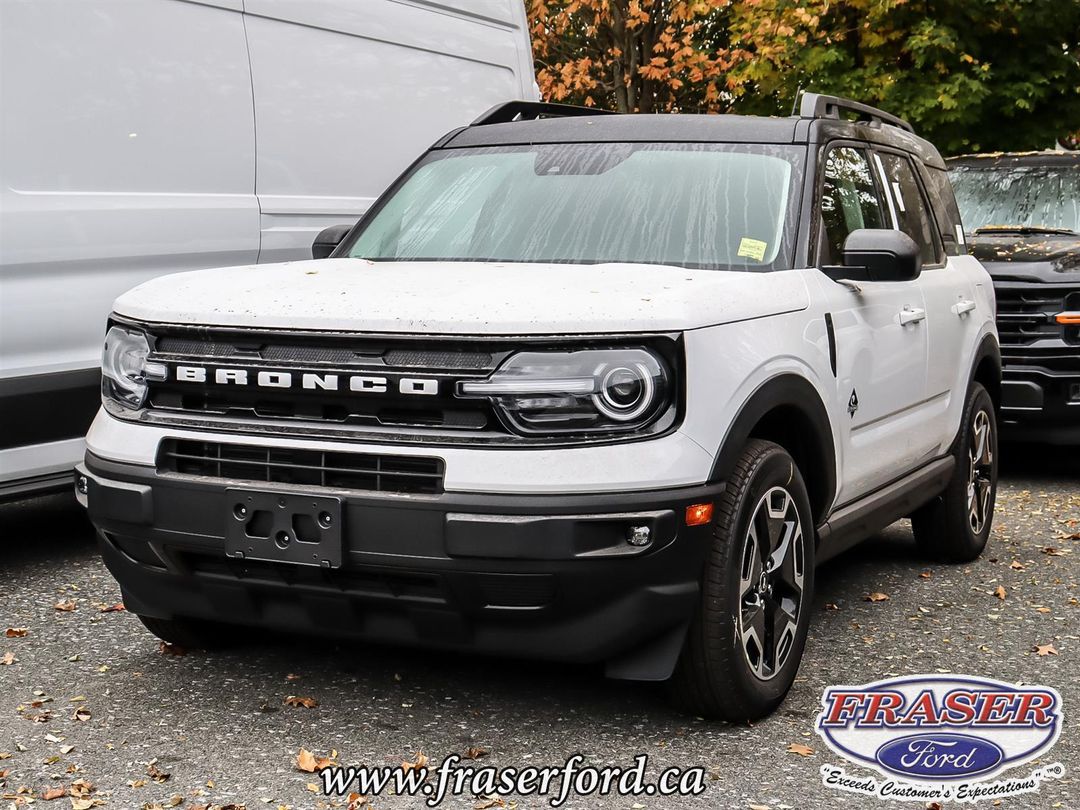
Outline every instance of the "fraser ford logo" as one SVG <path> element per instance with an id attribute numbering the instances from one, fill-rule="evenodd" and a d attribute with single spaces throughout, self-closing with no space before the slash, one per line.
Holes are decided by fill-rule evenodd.
<path id="1" fill-rule="evenodd" d="M 1064 718 L 1058 691 L 1043 686 L 1016 686 L 994 680 L 945 675 L 890 679 L 859 686 L 832 686 L 825 690 L 816 729 L 831 750 L 853 763 L 875 769 L 884 780 L 845 773 L 843 768 L 827 765 L 822 768 L 823 782 L 839 789 L 889 799 L 924 801 L 941 800 L 967 802 L 999 798 L 1037 791 L 1042 781 L 1061 778 L 1065 768 L 1059 764 L 1045 765 L 1021 776 L 994 780 L 1000 773 L 1044 756 L 1057 741 Z"/>

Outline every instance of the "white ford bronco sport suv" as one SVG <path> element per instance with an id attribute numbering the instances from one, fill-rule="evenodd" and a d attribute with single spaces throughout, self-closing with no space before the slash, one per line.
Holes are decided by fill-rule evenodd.
<path id="1" fill-rule="evenodd" d="M 205 644 L 231 625 L 262 626 L 461 650 L 604 664 L 611 677 L 668 681 L 679 705 L 706 716 L 747 720 L 773 711 L 792 684 L 807 638 L 816 565 L 906 515 L 924 552 L 956 562 L 979 555 L 990 531 L 997 476 L 996 413 L 1001 376 L 991 279 L 966 249 L 954 198 L 940 154 L 899 118 L 848 100 L 806 94 L 799 114 L 788 118 L 622 115 L 521 101 L 504 105 L 436 142 L 349 231 L 327 229 L 314 246 L 316 260 L 185 273 L 148 281 L 117 300 L 103 350 L 103 399 L 76 482 L 126 604 L 158 637 L 181 644 Z"/>

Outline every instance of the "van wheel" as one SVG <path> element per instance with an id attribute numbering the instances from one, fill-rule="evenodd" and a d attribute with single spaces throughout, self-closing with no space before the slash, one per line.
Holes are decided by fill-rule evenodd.
<path id="1" fill-rule="evenodd" d="M 955 452 L 956 462 L 955 472 L 944 492 L 912 514 L 913 533 L 920 551 L 929 558 L 960 563 L 975 560 L 986 546 L 992 523 L 998 477 L 998 435 L 993 403 L 986 389 L 979 383 L 973 383 Z"/>
<path id="2" fill-rule="evenodd" d="M 669 685 L 674 703 L 689 713 L 717 719 L 744 722 L 770 714 L 783 700 L 794 680 L 806 642 L 814 583 L 814 531 L 807 492 L 800 473 L 790 455 L 780 445 L 756 439 L 749 441 L 719 502 L 711 552 L 704 570 L 701 599 Z"/>
<path id="3" fill-rule="evenodd" d="M 173 619 L 162 619 L 148 616 L 138 615 L 139 620 L 150 632 L 163 641 L 179 647 L 195 649 L 211 649 L 226 646 L 232 637 L 227 627 L 216 623 L 177 618 Z"/>

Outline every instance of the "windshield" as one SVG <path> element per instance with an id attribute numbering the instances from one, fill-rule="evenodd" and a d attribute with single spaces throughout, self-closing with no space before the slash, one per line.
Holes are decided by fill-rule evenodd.
<path id="1" fill-rule="evenodd" d="M 980 228 L 1017 228 L 1026 227 L 1080 231 L 1080 171 L 1059 167 L 1036 166 L 1026 167 L 987 167 L 953 166 L 950 172 L 965 229 L 972 232 Z"/>
<path id="2" fill-rule="evenodd" d="M 794 179 L 801 176 L 802 149 L 788 145 L 576 143 L 441 150 L 430 153 L 388 200 L 372 215 L 347 254 L 372 260 L 570 263 L 647 263 L 711 269 L 758 270 L 790 268 L 796 221 Z"/>

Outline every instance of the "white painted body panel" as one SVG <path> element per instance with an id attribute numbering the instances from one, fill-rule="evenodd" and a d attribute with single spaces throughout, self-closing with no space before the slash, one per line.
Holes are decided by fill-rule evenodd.
<path id="1" fill-rule="evenodd" d="M 801 270 L 766 274 L 693 270 L 664 266 L 624 264 L 591 265 L 437 262 L 381 262 L 344 258 L 201 271 L 155 279 L 119 297 L 114 308 L 116 314 L 147 322 L 416 334 L 601 334 L 687 330 L 803 309 L 810 303 Z"/>
<path id="2" fill-rule="evenodd" d="M 417 446 L 369 441 L 361 443 L 353 442 L 229 434 L 229 443 L 323 449 L 328 451 L 384 453 L 407 456 L 441 457 L 446 465 L 444 486 L 447 492 L 538 494 L 645 491 L 696 483 L 706 480 L 713 464 L 713 455 L 679 430 L 663 438 L 651 441 L 620 443 L 586 447 L 519 450 L 461 446 Z M 223 434 L 132 423 L 114 418 L 101 409 L 87 436 L 87 449 L 101 457 L 117 461 L 153 466 L 160 441 L 169 437 L 220 442 Z"/>
<path id="3" fill-rule="evenodd" d="M 0 320 L 0 380 L 97 367 L 105 321 L 118 294 L 153 277 L 185 270 L 308 258 L 315 233 L 328 225 L 354 222 L 388 183 L 434 140 L 503 100 L 536 97 L 525 13 L 520 0 L 458 0 L 450 7 L 424 0 L 140 0 L 96 0 L 5 0 L 0 7 Z M 16 457 L 6 454 L 0 482 L 22 477 Z"/>

